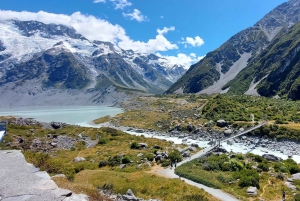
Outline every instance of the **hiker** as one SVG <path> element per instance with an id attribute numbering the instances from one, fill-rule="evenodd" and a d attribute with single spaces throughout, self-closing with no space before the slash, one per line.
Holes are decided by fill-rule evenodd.
<path id="1" fill-rule="evenodd" d="M 281 200 L 285 201 L 285 192 L 286 191 L 282 190 L 282 197 L 283 199 Z"/>

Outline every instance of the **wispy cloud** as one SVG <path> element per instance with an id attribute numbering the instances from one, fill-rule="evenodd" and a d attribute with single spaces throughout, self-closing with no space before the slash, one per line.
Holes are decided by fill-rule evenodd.
<path id="1" fill-rule="evenodd" d="M 124 18 L 125 17 L 129 17 L 131 20 L 135 20 L 139 22 L 147 21 L 148 18 L 141 13 L 142 12 L 137 9 L 134 9 L 132 13 L 123 13 Z"/>
<path id="2" fill-rule="evenodd" d="M 174 28 L 176 27 L 172 26 L 168 28 L 166 27 L 165 26 L 162 30 L 158 29 L 157 30 L 158 34 L 161 35 L 168 33 L 169 31 L 173 31 L 176 29 Z"/>
<path id="3" fill-rule="evenodd" d="M 166 51 L 175 49 L 179 49 L 177 45 L 172 43 L 166 38 L 162 35 L 159 34 L 155 36 L 155 38 L 150 39 L 146 42 L 132 40 L 126 33 L 125 29 L 119 25 L 114 25 L 107 21 L 102 19 L 97 18 L 91 15 L 84 15 L 79 12 L 76 12 L 71 15 L 57 14 L 40 11 L 36 13 L 32 12 L 22 11 L 24 12 L 6 11 L 0 10 L 0 21 L 16 19 L 24 21 L 28 21 L 32 20 L 41 22 L 47 24 L 53 23 L 54 24 L 60 24 L 72 27 L 80 34 L 90 40 L 97 40 L 111 42 L 116 44 L 120 47 L 126 50 L 132 49 L 133 50 L 142 53 L 155 53 L 159 51 Z"/>
<path id="4" fill-rule="evenodd" d="M 182 42 L 180 43 L 185 44 L 187 45 L 188 44 L 194 47 L 197 46 L 202 46 L 204 43 L 204 41 L 201 37 L 197 36 L 194 38 L 190 37 L 182 38 Z"/>
<path id="5" fill-rule="evenodd" d="M 118 9 L 124 9 L 124 8 L 132 5 L 132 3 L 126 0 L 109 0 L 112 1 L 115 7 L 113 8 Z"/>
<path id="6" fill-rule="evenodd" d="M 124 9 L 124 8 L 132 5 L 132 3 L 126 0 L 108 0 L 113 3 L 114 7 L 114 9 Z M 106 3 L 106 0 L 93 0 L 93 3 Z"/>
<path id="7" fill-rule="evenodd" d="M 93 3 L 105 3 L 107 1 L 105 0 L 94 0 Z"/>

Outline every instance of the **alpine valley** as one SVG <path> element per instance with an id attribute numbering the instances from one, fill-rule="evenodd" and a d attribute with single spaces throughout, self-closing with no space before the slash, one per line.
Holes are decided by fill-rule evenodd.
<path id="1" fill-rule="evenodd" d="M 74 28 L 56 24 L 46 24 L 36 21 L 27 21 L 12 20 L 8 21 L 0 21 L 0 106 L 6 106 L 51 105 L 68 105 L 103 104 L 110 105 L 123 100 L 129 96 L 148 93 L 161 93 L 168 89 L 172 84 L 184 74 L 186 70 L 181 65 L 172 65 L 167 59 L 159 57 L 153 54 L 148 55 L 137 53 L 131 50 L 124 50 L 109 42 L 95 41 L 90 41 L 80 34 L 77 34 Z"/>

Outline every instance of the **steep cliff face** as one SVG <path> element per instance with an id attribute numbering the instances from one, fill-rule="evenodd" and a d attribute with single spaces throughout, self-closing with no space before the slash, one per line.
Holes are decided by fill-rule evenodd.
<path id="1" fill-rule="evenodd" d="M 293 25 L 299 21 L 300 21 L 300 2 L 296 0 L 291 0 L 291 1 L 284 3 L 273 10 L 253 26 L 240 32 L 235 35 L 213 52 L 208 53 L 205 58 L 190 68 L 183 77 L 171 86 L 167 93 L 181 92 L 186 93 L 219 93 L 226 89 L 230 86 L 230 81 L 237 78 L 238 73 L 244 69 L 249 63 L 254 62 L 255 58 L 266 48 L 270 45 L 270 44 L 277 36 L 282 34 Z M 251 82 L 246 84 L 248 88 Z M 235 68 L 234 72 L 229 70 Z"/>

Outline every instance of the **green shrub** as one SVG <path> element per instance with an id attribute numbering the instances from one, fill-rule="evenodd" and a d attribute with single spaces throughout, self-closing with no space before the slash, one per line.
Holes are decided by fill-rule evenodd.
<path id="1" fill-rule="evenodd" d="M 149 153 L 145 155 L 145 159 L 146 157 L 148 161 L 153 161 L 154 159 L 154 155 L 150 153 Z"/>
<path id="2" fill-rule="evenodd" d="M 185 195 L 181 197 L 180 200 L 183 201 L 208 201 L 208 199 L 203 195 Z"/>
<path id="3" fill-rule="evenodd" d="M 131 143 L 130 148 L 133 149 L 139 149 L 138 143 L 134 141 L 134 142 Z"/>
<path id="4" fill-rule="evenodd" d="M 266 163 L 259 163 L 257 167 L 263 170 L 264 171 L 269 171 L 269 165 Z"/>
<path id="5" fill-rule="evenodd" d="M 65 175 L 69 181 L 74 181 L 75 175 L 76 173 L 74 169 L 70 167 L 66 167 L 65 169 L 64 167 L 63 174 Z"/>
<path id="6" fill-rule="evenodd" d="M 121 157 L 118 155 L 114 156 L 114 157 L 109 159 L 108 161 L 108 165 L 111 167 L 116 166 L 121 164 Z"/>
<path id="7" fill-rule="evenodd" d="M 76 174 L 77 173 L 85 169 L 84 164 L 82 163 L 79 163 L 75 164 L 74 170 Z"/>
<path id="8" fill-rule="evenodd" d="M 295 201 L 300 201 L 300 194 L 298 193 L 297 193 L 294 198 Z"/>
<path id="9" fill-rule="evenodd" d="M 284 179 L 284 175 L 280 173 L 276 175 L 276 179 L 277 178 L 283 181 Z"/>
<path id="10" fill-rule="evenodd" d="M 238 183 L 238 184 L 240 187 L 255 186 L 258 188 L 259 188 L 259 175 L 257 171 L 253 169 L 244 169 L 239 172 L 237 172 L 232 176 L 236 179 L 240 179 Z"/>
<path id="11" fill-rule="evenodd" d="M 107 161 L 100 161 L 98 166 L 99 168 L 107 166 L 109 162 Z"/>
<path id="12" fill-rule="evenodd" d="M 173 150 L 168 156 L 171 161 L 174 162 L 178 162 L 182 161 L 182 157 L 179 152 L 178 150 Z"/>
<path id="13" fill-rule="evenodd" d="M 98 142 L 98 144 L 103 145 L 108 143 L 108 139 L 102 138 L 100 138 Z"/>
<path id="14" fill-rule="evenodd" d="M 165 159 L 161 161 L 161 165 L 162 167 L 166 167 L 170 166 L 172 162 L 169 160 L 168 160 Z"/>
<path id="15" fill-rule="evenodd" d="M 131 160 L 130 160 L 129 156 L 126 156 L 122 158 L 122 164 L 126 164 L 130 163 Z"/>

